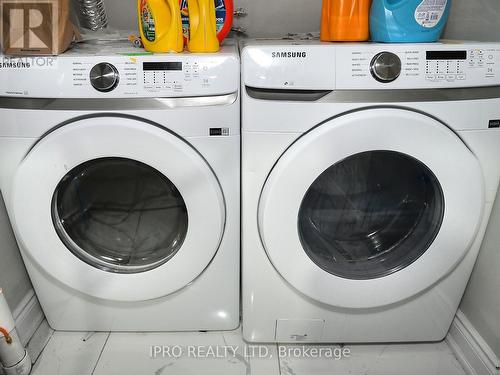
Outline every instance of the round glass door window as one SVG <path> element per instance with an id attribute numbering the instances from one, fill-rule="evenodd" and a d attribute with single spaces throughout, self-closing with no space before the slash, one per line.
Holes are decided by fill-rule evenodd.
<path id="1" fill-rule="evenodd" d="M 405 154 L 389 151 L 372 151 L 354 155 L 332 166 L 319 176 L 306 193 L 300 208 L 298 222 L 299 235 L 303 248 L 312 261 L 324 270 L 332 274 L 343 278 L 361 280 L 380 278 L 401 270 L 413 263 L 426 252 L 439 232 L 443 220 L 444 210 L 444 197 L 440 184 L 435 176 L 424 164 Z"/>
<path id="2" fill-rule="evenodd" d="M 148 271 L 163 265 L 173 257 L 181 247 L 186 236 L 188 227 L 188 217 L 186 205 L 180 193 L 171 181 L 154 168 L 140 162 L 123 158 L 103 158 L 93 160 L 80 165 L 69 172 L 59 184 L 54 194 L 52 204 L 52 217 L 58 235 L 69 250 L 76 256 L 90 265 L 108 272 L 123 273 L 138 273 Z"/>

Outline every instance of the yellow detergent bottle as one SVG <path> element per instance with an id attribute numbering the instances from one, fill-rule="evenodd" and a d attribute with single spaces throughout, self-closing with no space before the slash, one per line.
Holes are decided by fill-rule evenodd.
<path id="1" fill-rule="evenodd" d="M 139 28 L 143 44 L 146 50 L 150 52 L 162 53 L 169 52 L 182 52 L 184 46 L 181 15 L 179 5 L 179 0 L 138 0 L 138 6 Z"/>
<path id="2" fill-rule="evenodd" d="M 215 4 L 214 0 L 188 0 L 190 34 L 190 36 L 188 43 L 188 51 L 196 53 L 204 53 L 217 52 L 220 47 L 219 41 L 217 37 L 216 24 L 216 17 Z"/>

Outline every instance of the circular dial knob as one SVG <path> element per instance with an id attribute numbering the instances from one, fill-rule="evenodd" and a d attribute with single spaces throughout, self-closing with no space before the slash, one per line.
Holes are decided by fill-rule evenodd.
<path id="1" fill-rule="evenodd" d="M 99 63 L 93 67 L 90 73 L 90 81 L 93 87 L 97 90 L 101 92 L 109 92 L 113 90 L 118 84 L 119 80 L 119 74 L 115 66 L 109 63 Z"/>
<path id="2" fill-rule="evenodd" d="M 371 73 L 374 78 L 378 81 L 384 83 L 388 83 L 393 81 L 397 79 L 401 72 L 401 66 L 402 66 L 400 58 L 396 54 L 389 52 L 381 52 L 374 57 L 371 62 Z"/>

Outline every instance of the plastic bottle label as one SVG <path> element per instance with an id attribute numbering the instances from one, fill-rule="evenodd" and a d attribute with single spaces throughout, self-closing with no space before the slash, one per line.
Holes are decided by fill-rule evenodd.
<path id="1" fill-rule="evenodd" d="M 415 19 L 417 23 L 426 28 L 433 28 L 439 23 L 443 16 L 445 12 L 448 0 L 423 0 L 416 9 L 415 14 Z"/>
<path id="2" fill-rule="evenodd" d="M 154 42 L 156 38 L 155 22 L 154 17 L 148 4 L 146 0 L 141 0 L 141 20 L 142 30 L 145 38 L 150 42 Z"/>
<path id="3" fill-rule="evenodd" d="M 227 15 L 226 5 L 224 0 L 214 0 L 215 4 L 216 14 L 216 30 L 217 34 L 222 30 L 225 24 Z M 187 40 L 189 37 L 189 23 L 188 0 L 180 0 L 181 13 L 182 17 L 183 31 L 184 36 Z"/>

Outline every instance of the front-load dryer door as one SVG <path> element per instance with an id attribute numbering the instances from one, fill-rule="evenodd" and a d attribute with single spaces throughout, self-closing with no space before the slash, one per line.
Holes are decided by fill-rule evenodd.
<path id="1" fill-rule="evenodd" d="M 258 212 L 259 230 L 264 247 L 271 262 L 284 279 L 305 295 L 329 305 L 347 308 L 367 308 L 383 306 L 401 301 L 426 289 L 448 274 L 466 254 L 477 233 L 484 207 L 484 185 L 482 171 L 477 159 L 457 135 L 442 123 L 425 115 L 402 109 L 380 108 L 362 110 L 329 120 L 298 139 L 281 157 L 268 177 L 261 195 Z"/>
<path id="2" fill-rule="evenodd" d="M 225 223 L 225 203 L 219 182 L 204 158 L 189 144 L 174 134 L 158 126 L 130 118 L 109 116 L 83 119 L 63 126 L 46 135 L 29 152 L 20 165 L 14 181 L 13 198 L 14 225 L 25 252 L 48 274 L 71 288 L 94 297 L 118 301 L 137 301 L 153 299 L 168 295 L 188 285 L 206 269 L 217 252 L 223 235 Z"/>

